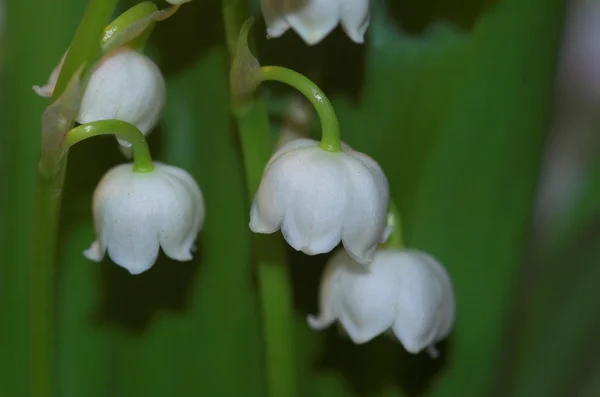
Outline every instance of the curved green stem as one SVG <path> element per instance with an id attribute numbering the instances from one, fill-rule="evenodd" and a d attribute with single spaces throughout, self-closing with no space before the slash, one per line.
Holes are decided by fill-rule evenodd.
<path id="1" fill-rule="evenodd" d="M 151 156 L 145 137 L 139 129 L 132 124 L 119 120 L 102 120 L 81 125 L 69 130 L 66 136 L 65 145 L 67 149 L 79 142 L 92 137 L 103 135 L 114 135 L 131 143 L 133 151 L 133 168 L 134 172 L 145 173 L 154 171 L 154 167 Z"/>
<path id="2" fill-rule="evenodd" d="M 263 66 L 261 69 L 262 81 L 278 81 L 289 85 L 295 88 L 299 91 L 309 100 L 316 110 L 321 122 L 322 131 L 321 148 L 331 152 L 337 152 L 341 150 L 341 145 L 338 118 L 330 101 L 319 87 L 309 79 L 303 75 L 290 69 L 277 66 Z"/>
<path id="3" fill-rule="evenodd" d="M 392 231 L 388 240 L 385 244 L 386 247 L 391 248 L 400 249 L 404 249 L 405 247 L 403 240 L 402 225 L 401 220 L 400 213 L 394 201 L 390 198 L 388 213 L 387 217 L 388 225 L 392 227 Z"/>
<path id="4" fill-rule="evenodd" d="M 153 2 L 145 1 L 134 6 L 125 11 L 109 24 L 105 29 L 101 44 L 104 52 L 109 48 L 111 44 L 118 36 L 122 35 L 124 30 L 137 21 L 149 15 L 158 10 L 158 7 Z M 135 48 L 141 49 L 145 45 L 146 40 L 136 43 Z M 155 24 L 151 23 L 146 29 L 147 31 L 151 31 Z"/>

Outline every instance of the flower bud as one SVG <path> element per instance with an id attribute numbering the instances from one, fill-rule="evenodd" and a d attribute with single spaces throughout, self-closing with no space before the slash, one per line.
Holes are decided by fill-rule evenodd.
<path id="1" fill-rule="evenodd" d="M 157 65 L 149 58 L 138 52 L 126 47 L 121 47 L 105 56 L 96 66 L 90 78 L 81 101 L 78 114 L 75 120 L 81 124 L 102 120 L 115 119 L 125 121 L 135 125 L 145 136 L 151 131 L 160 119 L 162 110 L 165 104 L 166 90 L 165 81 Z M 62 64 L 62 60 L 50 77 L 48 84 L 42 87 L 34 86 L 34 91 L 42 96 L 51 96 Z M 119 139 L 119 143 L 125 148 L 131 148 L 131 143 Z"/>
<path id="2" fill-rule="evenodd" d="M 387 210 L 389 198 L 389 188 L 387 179 L 378 164 L 366 155 L 355 151 L 344 144 L 341 152 L 331 152 L 321 149 L 318 142 L 310 139 L 296 139 L 281 147 L 271 158 L 265 169 L 261 183 L 254 199 L 251 212 L 250 229 L 256 233 L 273 233 L 281 229 L 283 236 L 292 247 L 309 255 L 314 255 L 329 252 L 341 242 L 352 257 L 360 263 L 366 264 L 370 262 L 377 247 L 387 232 Z"/>
<path id="3" fill-rule="evenodd" d="M 439 354 L 435 348 L 435 343 L 447 337 L 453 327 L 455 314 L 455 299 L 450 279 L 444 268 L 431 256 L 422 252 L 411 250 L 379 249 L 369 267 L 361 266 L 342 250 L 336 253 L 327 265 L 322 280 L 320 294 L 320 316 L 309 315 L 307 319 L 309 326 L 316 330 L 322 330 L 338 320 L 355 344 L 366 343 L 378 335 L 391 331 L 409 353 L 416 354 L 425 349 L 434 358 Z"/>
<path id="4" fill-rule="evenodd" d="M 155 170 L 146 174 L 133 172 L 132 163 L 115 166 L 105 174 L 94 193 L 93 208 L 97 239 L 83 254 L 92 261 L 101 261 L 107 251 L 110 258 L 118 265 L 126 269 L 132 274 L 139 274 L 149 269 L 157 259 L 160 246 L 168 257 L 180 261 L 191 261 L 195 240 L 203 224 L 205 215 L 204 202 L 201 191 L 191 175 L 182 169 L 154 162 Z"/>
<path id="5" fill-rule="evenodd" d="M 266 0 L 261 0 L 262 11 L 267 25 L 268 38 L 276 38 L 282 36 L 291 26 L 307 44 L 312 45 L 319 43 L 326 36 L 340 23 L 350 39 L 357 43 L 363 43 L 365 33 L 368 27 L 370 18 L 369 5 L 369 0 L 308 0 L 304 1 Z"/>

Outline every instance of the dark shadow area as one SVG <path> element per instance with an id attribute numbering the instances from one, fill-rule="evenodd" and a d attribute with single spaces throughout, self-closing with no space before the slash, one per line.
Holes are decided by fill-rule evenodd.
<path id="1" fill-rule="evenodd" d="M 150 326 L 156 316 L 162 311 L 181 313 L 186 311 L 196 275 L 199 269 L 202 256 L 200 246 L 191 262 L 178 262 L 170 259 L 161 252 L 158 260 L 150 270 L 139 275 L 133 276 L 126 270 L 117 266 L 106 257 L 101 266 L 101 281 L 103 294 L 95 320 L 101 323 L 111 324 L 130 332 L 142 332 Z"/>
<path id="2" fill-rule="evenodd" d="M 288 258 L 290 262 L 295 309 L 304 316 L 310 313 L 316 313 L 318 308 L 319 290 L 322 272 L 330 255 L 323 255 L 311 256 L 303 254 L 286 245 L 288 253 Z"/>
<path id="3" fill-rule="evenodd" d="M 211 47 L 225 43 L 224 29 L 222 24 L 220 2 L 216 1 L 193 1 L 185 4 L 185 10 L 182 9 L 170 18 L 157 24 L 150 41 L 157 55 L 157 61 L 165 77 L 175 74 L 193 66 Z"/>
<path id="4" fill-rule="evenodd" d="M 291 29 L 280 38 L 274 39 L 267 39 L 265 22 L 262 16 L 256 16 L 253 29 L 261 65 L 276 65 L 290 68 L 311 78 L 330 97 L 341 95 L 355 101 L 359 99 L 363 82 L 366 57 L 366 47 L 352 42 L 345 34 L 339 26 L 318 45 L 309 46 Z M 289 95 L 291 88 L 280 84 L 268 83 L 268 89 L 275 97 L 285 94 Z"/>
<path id="5" fill-rule="evenodd" d="M 389 12 L 392 17 L 400 26 L 402 30 L 411 34 L 418 35 L 426 31 L 431 24 L 438 21 L 448 22 L 457 26 L 465 30 L 469 30 L 473 27 L 479 15 L 497 3 L 497 0 L 464 0 L 460 1 L 434 0 L 421 1 L 419 0 L 401 0 L 403 1 L 388 0 L 388 6 Z"/>
<path id="6" fill-rule="evenodd" d="M 322 354 L 314 364 L 316 369 L 322 371 L 331 371 L 339 373 L 346 379 L 354 396 L 364 397 L 381 394 L 392 385 L 399 388 L 408 396 L 420 396 L 425 395 L 430 382 L 442 371 L 449 353 L 449 342 L 445 341 L 437 345 L 441 356 L 437 359 L 432 359 L 424 351 L 417 355 L 413 355 L 406 352 L 400 343 L 387 336 L 380 336 L 363 345 L 355 345 L 344 333 L 340 328 L 333 327 L 325 332 L 325 347 Z"/>

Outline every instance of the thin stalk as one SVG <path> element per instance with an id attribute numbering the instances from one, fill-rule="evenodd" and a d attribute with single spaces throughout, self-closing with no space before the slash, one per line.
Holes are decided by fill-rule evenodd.
<path id="1" fill-rule="evenodd" d="M 149 149 L 144 134 L 135 126 L 127 122 L 119 120 L 103 120 L 80 125 L 67 132 L 65 144 L 67 149 L 79 142 L 92 137 L 103 135 L 113 135 L 132 144 L 133 158 L 133 171 L 143 173 L 154 171 L 154 167 Z"/>
<path id="2" fill-rule="evenodd" d="M 387 218 L 388 225 L 392 227 L 392 231 L 387 242 L 385 244 L 388 248 L 403 249 L 405 248 L 403 238 L 401 218 L 400 213 L 394 201 L 390 199 Z"/>
<path id="3" fill-rule="evenodd" d="M 31 278 L 31 294 L 30 298 L 31 312 L 30 334 L 31 340 L 31 379 L 31 397 L 56 397 L 54 338 L 55 296 L 56 251 L 61 200 L 67 161 L 66 154 L 58 164 L 56 173 L 50 176 L 45 172 L 38 172 L 36 183 L 35 205 L 34 210 L 33 255 Z M 100 40 L 104 28 L 114 10 L 117 0 L 91 0 L 75 35 L 64 63 L 54 91 L 53 100 L 57 99 L 65 90 L 69 81 L 80 66 L 95 58 L 100 51 Z"/>
<path id="4" fill-rule="evenodd" d="M 279 235 L 253 235 L 253 245 L 254 253 L 258 268 L 258 272 L 267 373 L 268 397 L 293 397 L 296 393 L 296 380 L 294 344 L 294 314 L 290 278 L 290 272 L 285 253 L 283 242 Z M 254 195 L 259 186 L 263 170 L 273 150 L 273 143 L 271 138 L 268 117 L 264 103 L 261 99 L 255 98 L 246 111 L 236 114 L 237 127 L 240 138 L 249 197 Z M 227 42 L 231 58 L 235 55 L 237 38 L 243 23 L 249 17 L 246 0 L 222 0 L 222 8 Z"/>
<path id="5" fill-rule="evenodd" d="M 152 1 L 146 1 L 137 4 L 120 15 L 106 27 L 101 46 L 103 54 L 110 52 L 112 50 L 125 45 L 138 51 L 142 51 L 151 34 L 153 29 L 158 21 L 163 21 L 175 14 L 181 5 L 176 5 L 160 10 Z"/>
<path id="6" fill-rule="evenodd" d="M 328 151 L 337 152 L 341 150 L 341 147 L 338 118 L 330 101 L 320 88 L 313 82 L 305 76 L 290 69 L 278 66 L 263 66 L 261 69 L 262 81 L 278 81 L 289 85 L 295 88 L 307 98 L 315 108 L 320 119 L 322 131 L 321 148 Z"/>

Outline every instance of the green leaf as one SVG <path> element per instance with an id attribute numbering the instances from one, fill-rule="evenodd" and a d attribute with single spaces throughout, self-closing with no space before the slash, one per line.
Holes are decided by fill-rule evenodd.
<path id="1" fill-rule="evenodd" d="M 448 267 L 457 293 L 457 321 L 454 334 L 442 347 L 443 357 L 438 361 L 407 355 L 398 344 L 381 338 L 363 346 L 354 346 L 334 329 L 323 333 L 312 332 L 304 325 L 304 315 L 315 312 L 318 281 L 325 258 L 292 254 L 298 320 L 296 334 L 301 396 L 490 395 L 500 344 L 525 240 L 550 97 L 562 8 L 560 0 L 503 0 L 479 14 L 473 27 L 459 18 L 461 29 L 435 18 L 438 1 L 425 2 L 420 12 L 404 10 L 400 20 L 417 19 L 425 13 L 434 24 L 417 33 L 400 32 L 396 13 L 375 6 L 367 45 L 352 45 L 339 29 L 320 46 L 308 48 L 290 32 L 283 38 L 258 43 L 263 63 L 281 64 L 317 77 L 337 108 L 344 141 L 379 160 L 389 176 L 393 195 L 403 214 L 407 244 L 433 253 Z M 168 77 L 168 103 L 162 125 L 149 139 L 155 158 L 189 169 L 198 180 L 206 197 L 207 218 L 194 263 L 176 263 L 162 258 L 151 271 L 136 278 L 107 260 L 100 264 L 90 263 L 80 254 L 94 238 L 90 206 L 92 191 L 104 171 L 123 160 L 112 137 L 79 144 L 71 154 L 63 209 L 59 288 L 58 370 L 61 397 L 151 396 L 182 395 L 265 396 L 263 352 L 247 222 L 248 207 L 238 147 L 230 118 L 227 88 L 227 59 L 218 3 L 197 1 L 185 5 L 169 21 L 158 23 L 151 50 Z M 78 1 L 10 0 L 2 95 L 0 145 L 1 181 L 0 224 L 0 384 L 7 395 L 27 396 L 28 287 L 34 175 L 39 147 L 40 117 L 46 102 L 33 94 L 29 86 L 44 82 L 68 43 L 86 4 Z M 267 92 L 271 109 L 285 110 L 281 89 L 274 87 Z M 477 15 L 484 2 L 465 1 L 455 5 L 466 14 Z M 264 24 L 254 28 L 262 37 Z"/>

